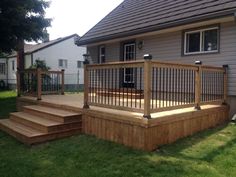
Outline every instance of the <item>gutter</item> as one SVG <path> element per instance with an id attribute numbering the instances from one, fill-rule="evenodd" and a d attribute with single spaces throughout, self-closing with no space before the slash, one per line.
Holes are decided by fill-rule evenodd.
<path id="1" fill-rule="evenodd" d="M 200 22 L 206 20 L 210 20 L 218 18 L 230 16 L 234 16 L 236 20 L 236 14 L 235 9 L 236 8 L 225 11 L 224 11 L 217 13 L 213 13 L 205 15 L 195 16 L 184 19 L 181 19 L 176 21 L 172 21 L 157 25 L 149 26 L 150 27 L 141 28 L 130 31 L 123 32 L 105 36 L 94 38 L 86 40 L 83 40 L 83 37 L 82 37 L 74 43 L 78 46 L 80 46 L 94 43 L 99 42 L 116 39 L 117 38 L 130 37 L 128 36 L 138 35 L 144 33 L 156 31 L 170 28 L 188 24 L 191 23 Z"/>

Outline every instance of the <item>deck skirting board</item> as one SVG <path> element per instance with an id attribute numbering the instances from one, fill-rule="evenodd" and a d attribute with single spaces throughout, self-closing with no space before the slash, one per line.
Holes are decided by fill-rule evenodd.
<path id="1" fill-rule="evenodd" d="M 172 143 L 176 141 L 181 138 L 189 136 L 201 131 L 221 125 L 229 121 L 229 106 L 219 106 L 217 107 L 211 108 L 194 112 L 182 113 L 178 115 L 174 115 L 166 116 L 162 118 L 152 119 L 148 121 L 148 125 L 140 125 L 131 121 L 121 121 L 115 120 L 112 114 L 104 114 L 104 117 L 98 116 L 95 111 L 93 116 L 91 110 L 87 115 L 85 111 L 82 119 L 83 123 L 82 128 L 83 133 L 96 136 L 101 139 L 107 140 L 121 144 L 131 147 L 135 149 L 139 149 L 148 151 L 152 151 L 158 148 L 159 146 Z"/>

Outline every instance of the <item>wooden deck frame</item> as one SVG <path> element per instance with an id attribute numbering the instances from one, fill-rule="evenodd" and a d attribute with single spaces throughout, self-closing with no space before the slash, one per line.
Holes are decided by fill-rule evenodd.
<path id="1" fill-rule="evenodd" d="M 71 95 L 44 95 L 41 100 L 36 100 L 31 97 L 19 97 L 17 100 L 17 107 L 19 111 L 25 106 L 34 104 L 38 104 L 44 106 L 58 108 L 75 112 L 82 113 L 82 131 L 84 134 L 93 135 L 99 138 L 128 146 L 135 149 L 139 149 L 147 151 L 152 151 L 163 145 L 172 143 L 181 138 L 189 136 L 197 132 L 223 124 L 229 121 L 229 106 L 218 104 L 219 102 L 205 104 L 200 106 L 202 109 L 197 111 L 192 107 L 170 110 L 160 112 L 151 114 L 152 119 L 144 119 L 142 113 L 111 109 L 94 106 L 90 106 L 90 109 L 83 109 L 83 103 L 82 96 L 78 98 L 80 104 L 76 105 L 76 100 L 72 101 L 77 96 Z"/>

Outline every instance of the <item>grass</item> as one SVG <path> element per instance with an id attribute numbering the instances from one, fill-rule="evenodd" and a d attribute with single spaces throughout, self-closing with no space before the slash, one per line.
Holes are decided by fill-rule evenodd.
<path id="1" fill-rule="evenodd" d="M 32 147 L 25 146 L 3 132 L 0 132 L 0 176 L 3 177 L 143 177 L 232 177 L 236 177 L 236 128 L 234 124 L 229 125 L 206 131 L 195 135 L 189 138 L 183 139 L 174 144 L 161 147 L 158 151 L 150 153 L 135 150 L 113 143 L 101 140 L 91 136 L 81 135 L 68 138 Z M 15 110 L 15 106 L 12 102 L 15 94 L 11 92 L 1 93 L 0 106 L 7 106 L 7 99 L 8 95 L 10 105 L 7 111 Z M 9 114 L 4 109 L 4 115 Z"/>
<path id="2" fill-rule="evenodd" d="M 9 113 L 12 112 L 16 111 L 16 92 L 14 91 L 0 91 L 0 119 L 8 117 Z"/>

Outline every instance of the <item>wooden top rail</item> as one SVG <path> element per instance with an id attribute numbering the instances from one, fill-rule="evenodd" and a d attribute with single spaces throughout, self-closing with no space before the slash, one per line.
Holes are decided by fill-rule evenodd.
<path id="1" fill-rule="evenodd" d="M 114 68 L 124 68 L 139 67 L 143 67 L 144 65 L 144 61 L 142 60 L 138 60 L 136 61 L 129 61 L 115 62 L 111 62 L 100 64 L 90 64 L 86 65 L 87 67 L 87 69 L 93 69 L 97 68 L 99 69 Z"/>
<path id="2" fill-rule="evenodd" d="M 152 59 L 151 63 L 152 67 L 172 68 L 181 69 L 198 70 L 199 66 L 201 66 L 202 70 L 205 71 L 224 72 L 225 72 L 225 69 L 222 67 L 218 67 L 203 65 L 184 64 L 177 63 L 171 62 L 167 62 L 153 61 Z M 144 65 L 145 60 L 137 60 L 133 61 L 129 61 L 111 62 L 99 64 L 90 64 L 86 65 L 87 69 L 96 69 L 94 68 L 100 69 L 119 68 L 128 68 L 139 67 L 143 67 Z"/>
<path id="3" fill-rule="evenodd" d="M 216 72 L 220 72 L 224 73 L 225 72 L 225 68 L 221 67 L 217 67 L 207 66 L 202 66 L 201 69 L 202 67 L 202 71 L 209 71 Z"/>
<path id="4" fill-rule="evenodd" d="M 174 63 L 164 62 L 152 61 L 151 63 L 153 67 L 166 68 L 171 68 L 182 69 L 197 70 L 198 70 L 198 66 L 194 65 L 182 64 Z"/>

